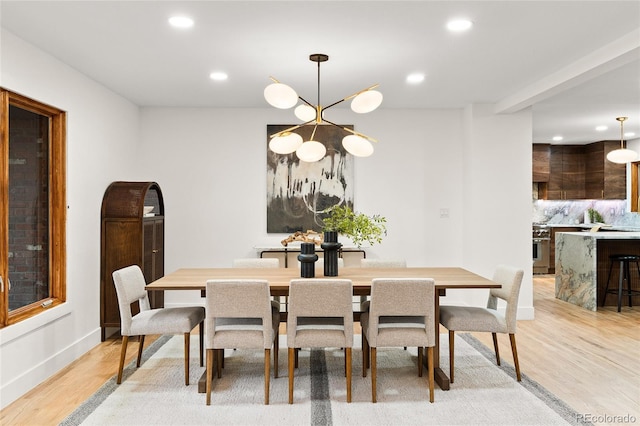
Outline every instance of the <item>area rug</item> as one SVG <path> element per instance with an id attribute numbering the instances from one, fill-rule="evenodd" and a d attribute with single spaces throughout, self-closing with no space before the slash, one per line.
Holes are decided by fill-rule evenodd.
<path id="1" fill-rule="evenodd" d="M 197 393 L 197 382 L 204 370 L 199 364 L 196 350 L 191 362 L 190 386 L 184 386 L 182 337 L 163 336 L 146 349 L 141 367 L 136 369 L 133 362 L 126 367 L 122 385 L 115 385 L 115 376 L 60 424 L 65 425 L 201 425 L 208 424 L 231 425 L 398 425 L 420 424 L 441 425 L 579 425 L 578 414 L 524 374 L 520 383 L 515 380 L 515 373 L 510 365 L 495 366 L 493 352 L 470 335 L 459 332 L 456 336 L 456 380 L 449 391 L 443 391 L 436 387 L 434 404 L 429 404 L 426 374 L 421 378 L 417 377 L 417 353 L 415 349 L 378 349 L 378 403 L 372 404 L 370 374 L 363 378 L 359 335 L 354 341 L 358 343 L 353 352 L 352 402 L 347 404 L 343 351 L 337 348 L 299 352 L 299 368 L 295 371 L 294 404 L 288 405 L 288 380 L 285 336 L 281 336 L 279 379 L 271 378 L 270 405 L 263 405 L 263 355 L 262 351 L 226 350 L 223 378 L 214 380 L 211 406 L 205 406 L 205 395 Z M 448 366 L 447 338 L 442 337 L 442 366 Z M 194 339 L 192 348 L 198 346 Z"/>

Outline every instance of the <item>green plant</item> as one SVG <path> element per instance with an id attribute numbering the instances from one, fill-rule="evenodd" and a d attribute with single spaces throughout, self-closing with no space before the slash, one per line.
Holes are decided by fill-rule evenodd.
<path id="1" fill-rule="evenodd" d="M 368 216 L 362 213 L 355 212 L 347 206 L 335 206 L 330 212 L 328 216 L 323 219 L 323 231 L 335 231 L 350 238 L 357 247 L 361 247 L 365 242 L 371 245 L 382 242 L 382 238 L 386 235 L 386 218 L 379 215 Z"/>
<path id="2" fill-rule="evenodd" d="M 592 223 L 604 223 L 604 220 L 600 213 L 596 210 L 592 208 L 589 208 L 588 211 L 589 218 Z"/>

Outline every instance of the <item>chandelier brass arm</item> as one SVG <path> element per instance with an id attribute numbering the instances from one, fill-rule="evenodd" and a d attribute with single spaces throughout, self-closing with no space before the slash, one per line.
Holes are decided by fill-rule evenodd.
<path id="1" fill-rule="evenodd" d="M 377 142 L 379 141 L 375 139 L 364 134 L 348 128 L 334 123 L 328 120 L 324 119 L 325 122 L 342 129 L 352 134 L 366 139 L 372 142 Z"/>

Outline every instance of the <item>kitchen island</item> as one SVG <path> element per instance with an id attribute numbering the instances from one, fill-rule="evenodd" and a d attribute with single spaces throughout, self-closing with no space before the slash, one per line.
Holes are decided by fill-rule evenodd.
<path id="1" fill-rule="evenodd" d="M 560 232 L 556 236 L 555 266 L 556 264 L 555 291 L 556 298 L 566 301 L 596 312 L 606 285 L 609 271 L 609 256 L 613 254 L 640 254 L 640 232 Z M 640 289 L 640 282 L 636 273 L 632 272 L 632 289 Z M 618 268 L 614 267 L 612 277 L 616 287 L 618 282 Z M 612 305 L 617 303 L 614 297 L 608 297 L 606 305 Z M 640 297 L 634 297 L 633 304 L 640 305 Z"/>

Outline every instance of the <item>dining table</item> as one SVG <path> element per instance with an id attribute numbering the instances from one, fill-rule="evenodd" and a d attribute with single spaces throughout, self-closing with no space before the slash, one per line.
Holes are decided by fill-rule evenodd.
<path id="1" fill-rule="evenodd" d="M 456 289 L 482 289 L 501 288 L 500 284 L 460 267 L 418 267 L 396 268 L 372 268 L 346 267 L 340 269 L 337 277 L 325 277 L 321 274 L 316 274 L 316 278 L 333 278 L 348 279 L 352 281 L 354 296 L 366 296 L 370 294 L 372 280 L 376 278 L 433 278 L 435 283 L 434 314 L 436 319 L 435 324 L 434 373 L 436 382 L 442 390 L 449 390 L 450 386 L 449 378 L 440 366 L 439 342 L 440 338 L 439 311 L 439 300 L 441 296 L 445 296 L 447 290 Z M 158 292 L 181 290 L 189 290 L 200 291 L 202 297 L 205 297 L 206 282 L 210 279 L 261 279 L 269 282 L 271 296 L 288 296 L 290 280 L 301 278 L 299 268 L 181 268 L 162 277 L 146 285 L 148 291 Z M 360 312 L 354 310 L 354 320 L 358 321 Z M 281 312 L 281 320 L 286 322 L 286 312 Z"/>

